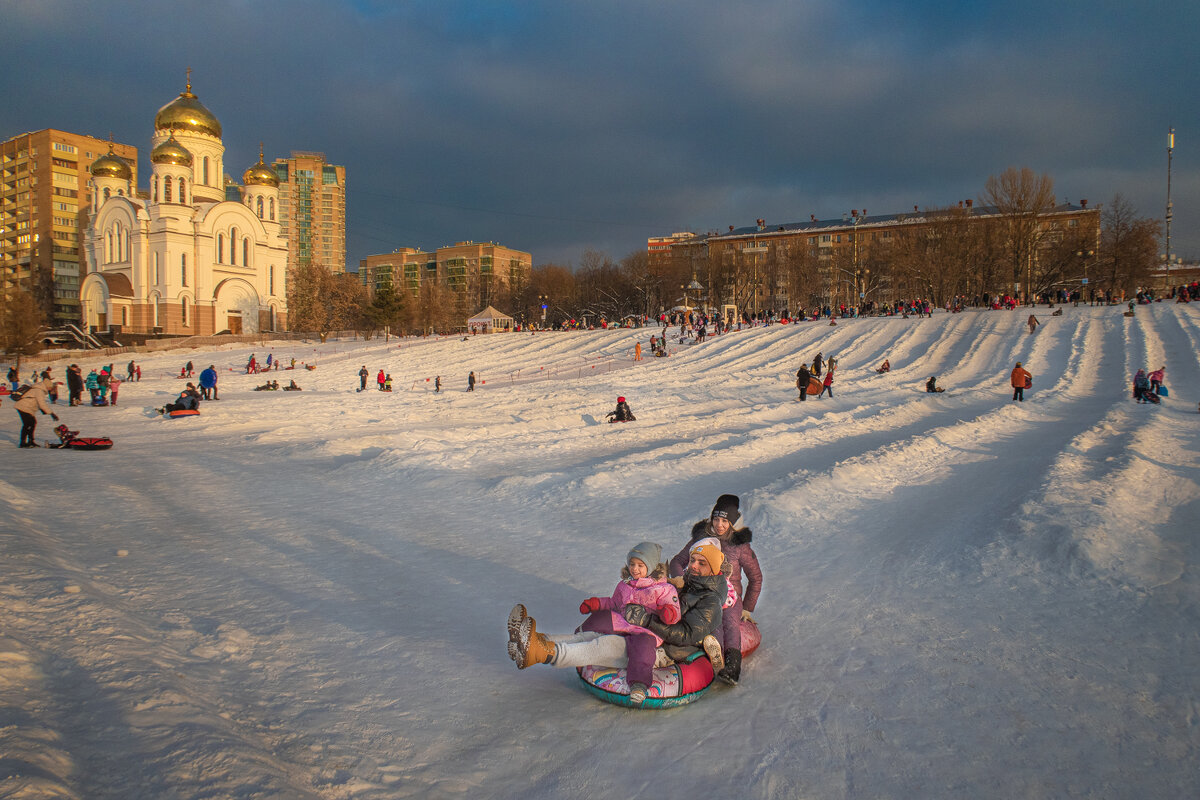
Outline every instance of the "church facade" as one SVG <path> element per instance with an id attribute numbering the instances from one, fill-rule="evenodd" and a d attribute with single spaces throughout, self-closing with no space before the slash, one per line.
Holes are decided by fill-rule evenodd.
<path id="1" fill-rule="evenodd" d="M 81 314 L 88 329 L 176 335 L 208 335 L 221 332 L 250 333 L 287 330 L 287 241 L 281 236 L 278 178 L 262 158 L 244 172 L 241 202 L 226 199 L 221 124 L 192 92 L 189 80 L 184 92 L 157 112 L 152 140 L 150 186 L 139 194 L 130 164 L 111 152 L 91 164 L 91 222 L 85 234 L 87 273 L 80 286 Z"/>

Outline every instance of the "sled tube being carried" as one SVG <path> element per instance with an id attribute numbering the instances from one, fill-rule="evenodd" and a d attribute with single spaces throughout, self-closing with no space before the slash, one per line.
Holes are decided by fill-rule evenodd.
<path id="1" fill-rule="evenodd" d="M 586 689 L 600 700 L 629 708 L 654 710 L 685 705 L 701 697 L 711 686 L 715 678 L 711 663 L 701 650 L 699 650 L 683 662 L 652 670 L 652 684 L 647 688 L 645 700 L 639 707 L 630 702 L 626 669 L 608 666 L 592 665 L 578 668 L 577 672 Z M 761 642 L 761 634 L 756 623 L 744 620 L 740 623 L 741 629 L 743 659 L 754 652 Z"/>

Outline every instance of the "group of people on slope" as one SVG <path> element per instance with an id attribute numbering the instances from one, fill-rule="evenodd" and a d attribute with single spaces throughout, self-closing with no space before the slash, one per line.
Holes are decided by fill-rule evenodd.
<path id="1" fill-rule="evenodd" d="M 1161 396 L 1166 395 L 1162 388 L 1165 375 L 1165 365 L 1156 370 L 1148 372 L 1144 369 L 1138 369 L 1133 380 L 1133 397 L 1139 403 L 1159 403 Z"/>
<path id="2" fill-rule="evenodd" d="M 796 386 L 799 391 L 799 401 L 806 401 L 811 383 L 814 378 L 820 379 L 821 387 L 818 398 L 823 397 L 826 393 L 833 398 L 832 385 L 837 364 L 837 359 L 831 356 L 827 361 L 823 358 L 823 354 L 819 351 L 813 360 L 811 368 L 805 363 L 796 373 Z M 826 375 L 821 379 L 823 369 Z"/>
<path id="3" fill-rule="evenodd" d="M 762 572 L 751 544 L 752 534 L 748 528 L 735 528 L 740 516 L 738 496 L 727 494 L 719 497 L 709 517 L 694 524 L 688 544 L 667 564 L 661 561 L 661 545 L 642 541 L 628 552 L 618 585 L 610 597 L 589 597 L 580 604 L 580 613 L 588 616 L 574 634 L 547 634 L 537 630 L 536 623 L 521 603 L 514 607 L 508 618 L 508 654 L 521 670 L 539 663 L 561 668 L 600 665 L 627 668 L 631 704 L 642 705 L 652 684 L 653 668 L 686 658 L 701 648 L 712 663 L 717 678 L 732 686 L 740 680 L 742 656 L 741 621 L 750 620 L 762 587 Z"/>

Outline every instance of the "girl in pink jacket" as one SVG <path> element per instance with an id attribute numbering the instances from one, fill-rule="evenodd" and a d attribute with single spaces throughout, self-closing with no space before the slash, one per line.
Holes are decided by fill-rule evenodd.
<path id="1" fill-rule="evenodd" d="M 621 579 L 610 598 L 592 597 L 581 602 L 580 612 L 589 615 L 576 633 L 567 635 L 546 635 L 536 631 L 534 620 L 528 616 L 523 605 L 515 606 L 509 618 L 509 656 L 523 669 L 535 663 L 544 663 L 559 667 L 578 667 L 590 665 L 626 666 L 631 701 L 640 706 L 651 683 L 657 648 L 662 644 L 662 639 L 647 629 L 627 622 L 622 612 L 628 604 L 643 606 L 668 625 L 680 621 L 681 613 L 677 590 L 667 579 L 667 565 L 661 561 L 661 545 L 643 541 L 628 552 L 626 565 L 621 569 Z"/>

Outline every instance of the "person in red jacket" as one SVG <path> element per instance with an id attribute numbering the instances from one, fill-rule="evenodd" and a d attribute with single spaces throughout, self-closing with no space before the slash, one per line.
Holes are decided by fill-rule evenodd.
<path id="1" fill-rule="evenodd" d="M 381 369 L 378 374 L 377 377 L 378 390 L 383 392 L 386 379 L 385 371 Z"/>
<path id="2" fill-rule="evenodd" d="M 1031 373 L 1022 368 L 1022 362 L 1017 362 L 1011 374 L 1010 382 L 1014 390 L 1013 397 L 1014 401 L 1023 401 L 1023 396 L 1024 390 L 1031 384 Z"/>

